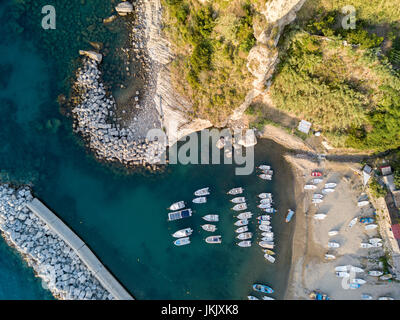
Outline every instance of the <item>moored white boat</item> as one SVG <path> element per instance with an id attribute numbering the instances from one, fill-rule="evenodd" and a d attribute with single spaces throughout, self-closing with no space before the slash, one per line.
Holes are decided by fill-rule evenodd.
<path id="1" fill-rule="evenodd" d="M 267 225 L 268 227 L 271 223 L 270 220 L 258 220 L 258 224 L 263 225 Z"/>
<path id="2" fill-rule="evenodd" d="M 188 237 L 189 236 L 193 233 L 193 229 L 189 228 L 184 228 L 186 229 L 179 230 L 175 232 L 172 236 L 176 238 Z"/>
<path id="3" fill-rule="evenodd" d="M 274 171 L 272 170 L 262 170 L 262 173 L 267 175 L 271 175 L 271 177 L 274 173 Z"/>
<path id="4" fill-rule="evenodd" d="M 217 229 L 218 228 L 214 225 L 210 224 L 206 224 L 201 226 L 203 230 L 210 232 L 215 232 Z"/>
<path id="5" fill-rule="evenodd" d="M 248 227 L 249 226 L 244 226 L 242 227 L 241 227 L 235 230 L 236 233 L 240 233 L 247 232 L 249 230 Z"/>
<path id="6" fill-rule="evenodd" d="M 207 198 L 205 197 L 200 197 L 193 199 L 193 201 L 191 202 L 198 204 L 202 204 L 207 202 Z"/>
<path id="7" fill-rule="evenodd" d="M 264 212 L 269 213 L 275 213 L 278 211 L 276 209 L 272 208 L 267 208 L 263 209 Z"/>
<path id="8" fill-rule="evenodd" d="M 265 204 L 261 204 L 257 206 L 258 208 L 263 209 L 271 208 L 272 206 L 272 204 L 264 203 Z"/>
<path id="9" fill-rule="evenodd" d="M 231 195 L 235 195 L 242 194 L 244 190 L 242 187 L 237 187 L 239 188 L 234 188 L 230 190 L 229 190 L 227 194 Z"/>
<path id="10" fill-rule="evenodd" d="M 215 236 L 210 236 L 205 239 L 206 243 L 213 244 L 218 244 L 222 243 L 222 237 L 221 235 L 217 235 Z"/>
<path id="11" fill-rule="evenodd" d="M 261 231 L 265 231 L 267 232 L 271 231 L 272 227 L 271 226 L 263 225 L 259 225 L 258 227 Z"/>
<path id="12" fill-rule="evenodd" d="M 259 241 L 259 246 L 262 246 L 260 247 L 268 249 L 272 249 L 274 248 L 274 244 L 273 242 L 265 241 L 261 241 L 260 243 Z"/>
<path id="13" fill-rule="evenodd" d="M 267 237 L 263 237 L 262 236 L 261 241 L 272 242 L 274 241 L 274 237 L 273 236 L 269 236 Z"/>
<path id="14" fill-rule="evenodd" d="M 168 221 L 173 221 L 182 219 L 187 218 L 192 216 L 192 210 L 190 209 L 184 209 L 184 210 L 173 212 L 168 213 Z"/>
<path id="15" fill-rule="evenodd" d="M 275 261 L 275 257 L 272 256 L 267 254 L 264 254 L 264 258 L 268 261 L 272 263 L 276 262 Z"/>
<path id="16" fill-rule="evenodd" d="M 181 246 L 190 244 L 191 242 L 190 243 L 190 238 L 188 237 L 184 237 L 186 238 L 181 238 L 174 241 L 174 244 L 177 246 Z"/>
<path id="17" fill-rule="evenodd" d="M 261 199 L 272 199 L 272 194 L 270 193 L 262 193 L 257 196 Z"/>
<path id="18" fill-rule="evenodd" d="M 236 238 L 240 240 L 247 240 L 252 238 L 253 234 L 250 232 L 246 232 L 244 233 L 240 233 Z"/>
<path id="19" fill-rule="evenodd" d="M 263 174 L 259 174 L 261 175 L 258 175 L 261 179 L 266 180 L 272 180 L 272 175 Z"/>
<path id="20" fill-rule="evenodd" d="M 257 167 L 258 169 L 263 170 L 270 170 L 271 168 L 271 166 L 267 165 L 261 165 Z"/>
<path id="21" fill-rule="evenodd" d="M 243 212 L 241 213 L 236 217 L 241 220 L 244 219 L 248 219 L 252 218 L 253 214 L 250 212 Z"/>
<path id="22" fill-rule="evenodd" d="M 258 216 L 257 219 L 258 220 L 265 221 L 269 221 L 271 220 L 271 216 L 267 215 L 260 215 L 262 216 Z"/>
<path id="23" fill-rule="evenodd" d="M 194 194 L 196 197 L 200 197 L 209 195 L 210 194 L 209 189 L 209 187 L 201 189 L 200 189 L 194 192 Z"/>
<path id="24" fill-rule="evenodd" d="M 185 202 L 183 201 L 178 201 L 180 202 L 173 203 L 168 209 L 172 211 L 176 211 L 184 208 L 185 206 Z"/>
<path id="25" fill-rule="evenodd" d="M 270 255 L 275 255 L 275 252 L 269 249 L 262 249 L 263 252 Z"/>
<path id="26" fill-rule="evenodd" d="M 264 296 L 263 295 L 262 300 L 276 300 L 274 298 L 266 296 Z"/>
<path id="27" fill-rule="evenodd" d="M 249 223 L 247 219 L 243 219 L 245 220 L 239 220 L 234 223 L 234 225 L 239 227 L 241 226 L 245 226 L 249 224 L 247 223 Z"/>
<path id="28" fill-rule="evenodd" d="M 273 203 L 273 200 L 271 199 L 261 199 L 260 202 L 260 204 L 269 204 Z"/>
<path id="29" fill-rule="evenodd" d="M 240 247 L 251 247 L 252 244 L 250 240 L 245 240 L 247 241 L 242 241 L 236 244 Z"/>
<path id="30" fill-rule="evenodd" d="M 261 235 L 263 237 L 273 237 L 274 235 L 274 233 L 272 232 L 262 232 Z"/>
<path id="31" fill-rule="evenodd" d="M 244 203 L 246 202 L 246 198 L 244 197 L 237 197 L 235 198 L 234 198 L 230 200 L 232 203 L 236 203 L 236 204 L 240 203 Z"/>
<path id="32" fill-rule="evenodd" d="M 232 209 L 235 211 L 240 211 L 245 210 L 247 209 L 247 205 L 246 203 L 243 203 L 235 205 Z"/>
<path id="33" fill-rule="evenodd" d="M 203 217 L 202 217 L 205 221 L 214 222 L 218 222 L 219 220 L 219 215 L 214 215 L 210 214 L 212 215 L 207 215 Z"/>
<path id="34" fill-rule="evenodd" d="M 248 300 L 261 300 L 257 298 L 257 297 L 249 295 L 248 297 L 247 295 Z"/>

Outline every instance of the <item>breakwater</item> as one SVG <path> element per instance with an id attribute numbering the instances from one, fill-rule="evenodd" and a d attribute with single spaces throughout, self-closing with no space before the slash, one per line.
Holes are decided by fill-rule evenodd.
<path id="1" fill-rule="evenodd" d="M 79 237 L 75 234 L 56 216 L 38 200 L 33 198 L 31 191 L 27 188 L 16 190 L 4 184 L 0 189 L 0 229 L 5 240 L 19 251 L 38 276 L 42 278 L 44 286 L 48 288 L 56 298 L 68 300 L 77 299 L 95 300 L 132 299 L 130 295 L 107 270 Z"/>

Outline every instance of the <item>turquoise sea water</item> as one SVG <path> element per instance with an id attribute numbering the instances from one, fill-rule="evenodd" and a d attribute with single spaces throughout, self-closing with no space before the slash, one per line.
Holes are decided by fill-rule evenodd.
<path id="1" fill-rule="evenodd" d="M 16 13 L 14 19 L 23 20 L 24 31 L 18 28 L 13 19 L 6 20 L 15 2 L 24 4 L 31 10 L 40 10 L 41 1 L 19 1 L 10 1 L 0 3 L 0 15 L 7 23 L 3 26 L 6 36 L 0 39 L 0 135 L 2 143 L 0 147 L 0 180 L 23 183 L 31 182 L 36 196 L 42 200 L 82 237 L 105 264 L 137 299 L 244 299 L 251 291 L 251 284 L 256 281 L 269 284 L 276 289 L 275 298 L 282 298 L 286 287 L 291 253 L 291 240 L 294 223 L 286 224 L 284 220 L 288 208 L 295 206 L 292 199 L 291 172 L 282 157 L 283 150 L 272 141 L 260 141 L 256 148 L 256 163 L 270 163 L 276 172 L 274 182 L 264 182 L 254 175 L 241 177 L 234 174 L 234 166 L 224 165 L 171 165 L 166 172 L 157 175 L 123 174 L 106 165 L 98 163 L 71 132 L 71 124 L 58 110 L 57 97 L 65 88 L 68 62 L 75 61 L 77 48 L 83 48 L 89 37 L 87 28 L 108 16 L 115 1 L 69 1 L 67 5 L 58 7 L 59 1 L 53 1 L 61 20 L 57 35 L 36 35 L 40 30 L 40 12 L 35 12 L 29 17 Z M 237 186 L 243 186 L 251 211 L 261 213 L 256 207 L 256 195 L 261 192 L 273 192 L 279 213 L 272 219 L 277 245 L 277 262 L 273 265 L 266 262 L 259 247 L 241 248 L 234 245 L 234 216 L 226 191 Z M 50 297 L 49 293 L 42 289 L 40 280 L 34 278 L 33 273 L 12 249 L 1 243 L 0 248 L 0 299 L 42 299 Z M 205 186 L 211 186 L 211 195 L 206 205 L 190 205 L 195 212 L 192 218 L 176 222 L 167 222 L 167 206 L 178 200 L 192 201 L 194 191 Z M 209 213 L 221 214 L 217 233 L 223 236 L 223 245 L 207 245 L 203 240 L 208 234 L 199 228 L 204 222 L 200 217 Z M 193 227 L 192 245 L 177 248 L 173 244 L 171 234 L 184 227 Z M 118 25 L 114 31 L 104 30 L 93 41 L 102 41 L 112 49 L 119 41 L 115 36 Z M 112 66 L 114 59 L 111 51 L 103 67 Z M 51 41 L 54 46 L 60 45 L 64 50 L 48 48 Z M 68 21 L 73 21 L 66 33 L 64 24 Z M 63 37 L 72 34 L 67 40 L 63 44 Z M 254 233 L 257 226 L 253 224 L 250 228 Z"/>

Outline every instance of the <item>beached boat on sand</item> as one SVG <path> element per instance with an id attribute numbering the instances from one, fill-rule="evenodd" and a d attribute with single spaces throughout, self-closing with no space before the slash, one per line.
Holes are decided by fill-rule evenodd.
<path id="1" fill-rule="evenodd" d="M 330 188 L 334 188 L 338 185 L 335 183 L 327 183 L 325 184 L 325 188 L 328 188 L 326 189 Z"/>
<path id="2" fill-rule="evenodd" d="M 235 195 L 242 194 L 244 190 L 242 187 L 237 187 L 239 188 L 234 188 L 228 191 L 227 194 L 231 195 Z"/>
<path id="3" fill-rule="evenodd" d="M 275 261 L 275 257 L 272 256 L 268 254 L 264 254 L 264 258 L 268 261 L 272 263 L 276 262 Z"/>
<path id="4" fill-rule="evenodd" d="M 203 230 L 210 232 L 215 232 L 217 229 L 218 228 L 214 225 L 210 224 L 206 224 L 201 226 Z"/>
<path id="5" fill-rule="evenodd" d="M 319 213 L 321 214 L 315 214 L 314 217 L 315 220 L 324 220 L 327 216 L 327 214 Z"/>
<path id="6" fill-rule="evenodd" d="M 176 238 L 188 237 L 189 236 L 193 233 L 193 229 L 189 228 L 184 228 L 186 229 L 179 230 L 175 232 L 175 233 L 171 235 Z"/>
<path id="7" fill-rule="evenodd" d="M 311 176 L 316 177 L 321 177 L 322 175 L 322 173 L 318 171 L 313 171 L 311 174 Z"/>
<path id="8" fill-rule="evenodd" d="M 237 197 L 230 200 L 232 203 L 240 204 L 238 203 L 244 203 L 246 202 L 246 198 L 244 197 Z"/>
<path id="9" fill-rule="evenodd" d="M 331 248 L 339 248 L 340 246 L 340 244 L 336 242 L 332 241 L 330 242 L 328 242 L 328 247 Z"/>
<path id="10" fill-rule="evenodd" d="M 318 291 L 314 291 L 310 293 L 309 297 L 313 300 L 330 300 L 329 296 L 326 294 L 322 293 Z"/>
<path id="11" fill-rule="evenodd" d="M 340 232 L 336 230 L 332 230 L 328 232 L 329 237 L 330 236 L 334 236 L 338 234 Z"/>
<path id="12" fill-rule="evenodd" d="M 369 243 L 373 244 L 376 243 L 382 242 L 382 239 L 380 238 L 371 238 L 370 240 L 369 238 Z"/>
<path id="13" fill-rule="evenodd" d="M 347 272 L 343 271 L 339 271 L 335 272 L 335 274 L 337 277 L 346 278 L 344 277 L 348 277 L 351 275 Z"/>
<path id="14" fill-rule="evenodd" d="M 317 186 L 315 185 L 305 185 L 304 188 L 304 190 L 316 190 L 317 188 Z"/>
<path id="15" fill-rule="evenodd" d="M 244 233 L 240 233 L 236 238 L 240 240 L 247 240 L 252 238 L 253 234 L 251 232 L 248 232 Z"/>
<path id="16" fill-rule="evenodd" d="M 359 284 L 361 285 L 366 283 L 366 281 L 362 279 L 356 278 L 354 279 L 350 279 L 350 283 L 355 284 Z"/>
<path id="17" fill-rule="evenodd" d="M 312 181 L 313 184 L 319 184 L 319 183 L 323 182 L 323 179 L 318 178 L 314 178 Z"/>
<path id="18" fill-rule="evenodd" d="M 192 217 L 192 210 L 190 209 L 186 209 L 184 210 L 179 211 L 175 212 L 172 212 L 168 214 L 168 221 L 172 221 L 181 219 L 190 217 L 191 215 Z"/>
<path id="19" fill-rule="evenodd" d="M 378 300 L 394 300 L 394 298 L 387 296 L 381 296 L 383 297 L 379 297 Z"/>
<path id="20" fill-rule="evenodd" d="M 265 293 L 270 294 L 274 292 L 274 290 L 270 287 L 266 285 L 258 284 L 254 284 L 253 286 L 253 290 L 263 293 Z"/>
<path id="21" fill-rule="evenodd" d="M 322 190 L 323 195 L 324 194 L 332 193 L 336 190 L 332 188 L 326 188 Z"/>
<path id="22" fill-rule="evenodd" d="M 252 244 L 250 240 L 245 240 L 247 241 L 242 241 L 236 244 L 240 247 L 251 247 Z"/>
<path id="23" fill-rule="evenodd" d="M 245 210 L 247 209 L 247 205 L 246 203 L 243 203 L 235 205 L 232 209 L 235 211 L 240 211 Z"/>
<path id="24" fill-rule="evenodd" d="M 210 194 L 209 189 L 209 187 L 201 189 L 200 189 L 194 192 L 194 194 L 196 197 L 200 197 L 209 195 Z"/>
<path id="25" fill-rule="evenodd" d="M 257 196 L 261 199 L 272 199 L 272 194 L 270 193 L 262 193 Z"/>
<path id="26" fill-rule="evenodd" d="M 193 201 L 191 202 L 198 204 L 202 204 L 207 202 L 207 198 L 205 197 L 200 197 L 193 199 Z"/>
<path id="27" fill-rule="evenodd" d="M 323 202 L 323 200 L 321 199 L 312 199 L 312 203 L 314 204 L 318 204 Z"/>
<path id="28" fill-rule="evenodd" d="M 331 254 L 325 254 L 325 259 L 328 260 L 332 260 L 336 259 L 336 256 L 335 256 Z"/>
<path id="29" fill-rule="evenodd" d="M 205 221 L 214 222 L 218 222 L 219 220 L 219 215 L 215 215 L 209 214 L 211 215 L 207 215 L 203 217 L 202 217 Z"/>
<path id="30" fill-rule="evenodd" d="M 236 233 L 240 233 L 247 232 L 248 230 L 248 226 L 245 226 L 241 227 L 235 230 Z"/>
<path id="31" fill-rule="evenodd" d="M 351 228 L 356 224 L 358 219 L 356 218 L 358 217 L 354 218 L 350 221 L 350 222 L 348 226 L 350 228 Z"/>
<path id="32" fill-rule="evenodd" d="M 369 224 L 365 226 L 365 230 L 372 230 L 377 228 L 377 224 Z"/>
<path id="33" fill-rule="evenodd" d="M 216 235 L 218 236 L 212 236 L 208 237 L 205 239 L 206 243 L 213 244 L 218 244 L 222 243 L 222 236 L 220 235 Z"/>
<path id="34" fill-rule="evenodd" d="M 319 194 L 315 193 L 314 195 L 313 193 L 313 199 L 322 199 L 325 197 L 321 194 Z"/>
<path id="35" fill-rule="evenodd" d="M 253 214 L 250 212 L 243 212 L 241 213 L 236 217 L 241 220 L 244 219 L 248 219 L 252 218 Z"/>
<path id="36" fill-rule="evenodd" d="M 239 220 L 234 223 L 234 225 L 239 227 L 248 225 L 248 223 L 249 223 L 247 219 L 243 219 L 245 220 Z"/>
<path id="37" fill-rule="evenodd" d="M 180 202 L 173 203 L 168 209 L 172 211 L 177 211 L 184 208 L 185 206 L 185 202 L 183 201 L 178 201 Z"/>
<path id="38" fill-rule="evenodd" d="M 371 248 L 374 246 L 372 244 L 368 243 L 361 243 L 360 246 L 360 248 Z"/>
<path id="39" fill-rule="evenodd" d="M 360 201 L 357 203 L 358 207 L 362 207 L 368 205 L 369 203 L 370 202 L 366 200 L 364 201 Z"/>
<path id="40" fill-rule="evenodd" d="M 289 209 L 288 212 L 287 216 L 285 222 L 286 220 L 286 223 L 290 222 L 295 213 L 293 210 Z"/>
<path id="41" fill-rule="evenodd" d="M 384 274 L 382 273 L 384 272 L 373 270 L 371 271 L 370 272 L 369 270 L 368 275 L 376 277 L 378 277 Z"/>
<path id="42" fill-rule="evenodd" d="M 371 295 L 367 294 L 362 294 L 361 296 L 361 300 L 373 300 L 373 297 Z"/>
<path id="43" fill-rule="evenodd" d="M 174 244 L 177 246 L 181 246 L 190 244 L 191 242 L 190 243 L 190 238 L 188 237 L 184 237 L 186 238 L 181 238 L 174 241 Z"/>

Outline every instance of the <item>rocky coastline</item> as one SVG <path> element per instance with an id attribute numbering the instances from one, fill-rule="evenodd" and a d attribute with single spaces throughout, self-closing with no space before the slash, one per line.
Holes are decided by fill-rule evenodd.
<path id="1" fill-rule="evenodd" d="M 33 268 L 36 275 L 42 279 L 43 287 L 51 291 L 54 297 L 61 300 L 113 300 L 114 298 L 99 282 L 88 269 L 75 252 L 30 210 L 26 205 L 34 199 L 28 186 L 17 189 L 5 184 L 0 186 L 0 229 L 3 237 L 10 246 L 15 248 L 22 256 L 29 266 Z"/>

